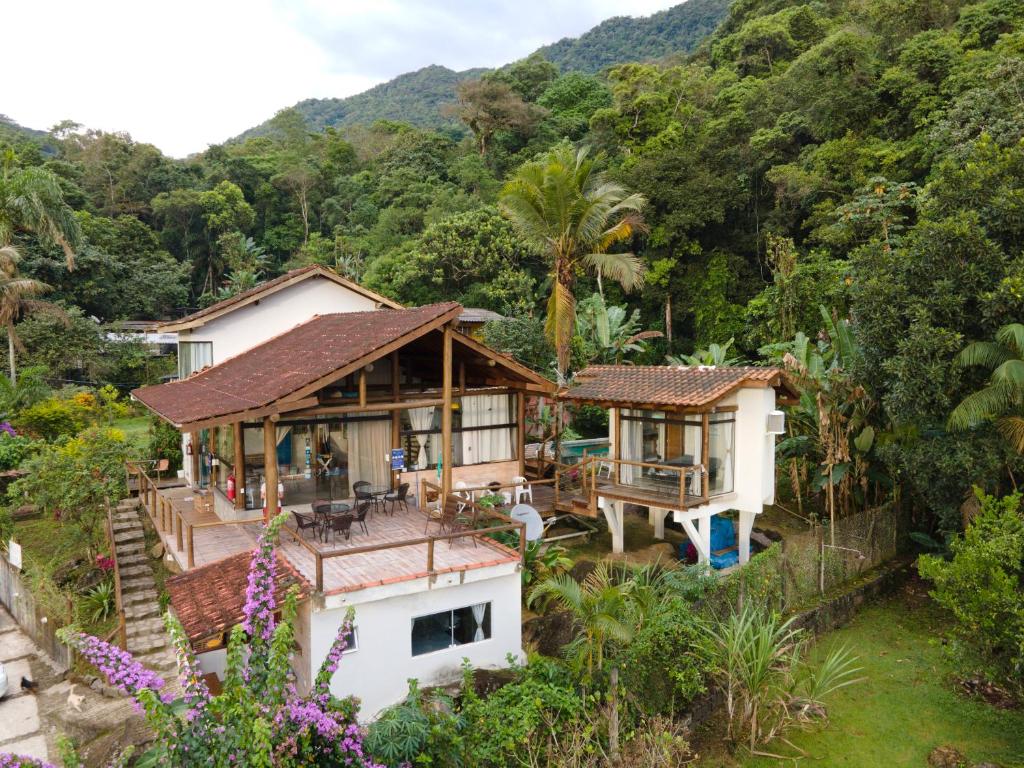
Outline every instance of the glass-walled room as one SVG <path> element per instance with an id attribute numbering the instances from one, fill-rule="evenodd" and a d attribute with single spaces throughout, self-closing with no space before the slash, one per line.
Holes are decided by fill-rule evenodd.
<path id="1" fill-rule="evenodd" d="M 452 407 L 452 465 L 456 467 L 516 459 L 517 427 L 514 395 L 496 394 L 492 395 L 477 395 L 454 399 Z M 411 408 L 401 412 L 401 445 L 405 452 L 405 465 L 410 471 L 436 468 L 441 460 L 441 431 L 442 411 L 440 407 Z"/>
<path id="2" fill-rule="evenodd" d="M 620 416 L 619 455 L 623 460 L 657 465 L 664 468 L 619 465 L 620 483 L 671 493 L 678 491 L 679 472 L 669 468 L 697 467 L 703 464 L 702 418 L 700 414 L 675 414 L 658 411 L 623 409 Z M 731 492 L 733 488 L 733 451 L 735 416 L 733 411 L 709 414 L 708 470 L 710 495 L 716 495 Z M 688 495 L 702 495 L 700 472 L 693 472 L 689 481 Z"/>

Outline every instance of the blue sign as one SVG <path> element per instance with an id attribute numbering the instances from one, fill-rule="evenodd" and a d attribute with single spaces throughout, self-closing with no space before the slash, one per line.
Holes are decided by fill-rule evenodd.
<path id="1" fill-rule="evenodd" d="M 405 453 L 404 449 L 391 449 L 391 460 L 390 462 L 392 471 L 405 471 Z"/>

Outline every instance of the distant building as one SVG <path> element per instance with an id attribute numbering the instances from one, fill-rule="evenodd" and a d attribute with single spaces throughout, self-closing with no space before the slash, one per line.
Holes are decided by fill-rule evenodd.
<path id="1" fill-rule="evenodd" d="M 503 320 L 504 316 L 489 309 L 465 307 L 458 319 L 457 329 L 462 333 L 472 337 L 479 341 L 483 341 L 483 328 L 486 323 L 496 320 Z"/>

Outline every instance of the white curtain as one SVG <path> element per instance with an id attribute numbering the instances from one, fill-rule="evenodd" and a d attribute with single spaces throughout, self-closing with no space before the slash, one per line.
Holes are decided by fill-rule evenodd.
<path id="1" fill-rule="evenodd" d="M 483 626 L 485 616 L 487 607 L 487 603 L 472 605 L 472 612 L 476 626 L 474 637 L 474 642 L 478 642 L 486 639 Z"/>
<path id="2" fill-rule="evenodd" d="M 684 435 L 685 453 L 691 457 L 694 465 L 699 466 L 703 464 L 702 449 L 702 430 L 700 425 L 685 424 L 684 429 Z M 696 471 L 691 474 L 689 494 L 699 497 L 702 493 L 702 474 Z"/>
<path id="3" fill-rule="evenodd" d="M 376 486 L 383 486 L 389 483 L 389 460 L 391 436 L 390 431 L 390 420 L 374 420 L 350 422 L 348 431 L 349 447 L 349 472 L 350 484 L 361 481 L 367 481 Z M 387 415 L 383 413 L 372 413 L 365 416 Z"/>
<path id="4" fill-rule="evenodd" d="M 496 461 L 508 460 L 512 458 L 511 429 L 503 428 L 470 430 L 462 432 L 462 466 Z M 462 428 L 508 424 L 511 420 L 508 395 L 480 395 L 462 398 Z"/>
<path id="5" fill-rule="evenodd" d="M 710 426 L 709 445 L 709 459 L 715 459 L 718 470 L 714 479 L 714 484 L 709 487 L 709 494 L 719 494 L 731 492 L 733 488 L 733 450 L 734 424 L 730 421 L 719 423 L 712 422 Z"/>
<path id="6" fill-rule="evenodd" d="M 624 418 L 621 421 L 620 458 L 626 461 L 643 461 L 643 422 Z M 620 464 L 620 482 L 627 484 L 633 482 L 635 478 L 639 478 L 642 469 L 629 464 Z M 641 412 L 624 409 L 622 413 L 623 417 L 634 415 L 640 415 Z"/>
<path id="7" fill-rule="evenodd" d="M 428 430 L 432 427 L 434 416 L 434 407 L 408 409 L 408 414 L 413 431 Z M 414 435 L 417 445 L 417 454 L 412 463 L 416 469 L 424 469 L 428 466 L 427 443 L 430 435 L 426 432 Z"/>

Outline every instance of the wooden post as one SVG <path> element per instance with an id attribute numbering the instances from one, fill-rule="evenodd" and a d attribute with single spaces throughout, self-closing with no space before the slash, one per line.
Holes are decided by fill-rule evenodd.
<path id="1" fill-rule="evenodd" d="M 525 391 L 520 391 L 515 394 L 517 401 L 517 443 L 516 448 L 519 467 L 519 476 L 525 476 L 525 402 L 526 396 Z"/>
<path id="2" fill-rule="evenodd" d="M 435 540 L 432 536 L 428 541 L 427 558 L 427 570 L 428 574 L 433 575 L 434 571 L 434 550 Z"/>
<path id="3" fill-rule="evenodd" d="M 316 555 L 316 573 L 315 577 L 316 581 L 316 590 L 319 592 L 323 592 L 324 586 L 323 560 L 322 555 L 318 549 Z"/>
<path id="4" fill-rule="evenodd" d="M 192 451 L 190 459 L 191 461 L 191 471 L 192 487 L 198 489 L 200 482 L 200 445 L 199 432 L 194 431 L 190 433 L 190 444 Z"/>
<path id="5" fill-rule="evenodd" d="M 442 489 L 441 496 L 442 506 L 452 487 L 451 479 L 452 475 L 452 332 L 450 327 L 446 325 L 443 330 L 442 381 L 442 393 L 443 397 L 442 414 Z"/>
<path id="6" fill-rule="evenodd" d="M 367 401 L 366 376 L 365 366 L 359 370 L 358 377 L 358 397 L 360 406 L 365 406 Z"/>
<path id="7" fill-rule="evenodd" d="M 521 565 L 525 565 L 526 547 L 526 529 L 525 524 L 521 524 L 519 528 L 519 553 Z"/>
<path id="8" fill-rule="evenodd" d="M 709 418 L 709 414 L 706 412 L 702 414 L 702 445 L 701 462 L 704 468 L 704 472 L 702 480 L 702 495 L 705 502 L 709 500 L 710 464 L 709 447 L 710 441 Z"/>
<path id="9" fill-rule="evenodd" d="M 465 364 L 464 360 L 460 360 L 459 365 L 459 391 L 460 395 L 464 395 L 466 391 L 466 373 Z"/>
<path id="10" fill-rule="evenodd" d="M 183 525 L 182 514 L 179 512 L 174 515 L 176 518 L 176 545 L 177 551 L 181 552 L 183 549 Z"/>
<path id="11" fill-rule="evenodd" d="M 187 565 L 189 569 L 196 567 L 195 566 L 194 549 L 194 526 L 189 523 L 187 531 Z"/>
<path id="12" fill-rule="evenodd" d="M 269 416 L 263 419 L 264 443 L 264 467 L 266 498 L 264 512 L 264 523 L 269 522 L 269 518 L 277 514 L 278 504 L 278 489 L 279 477 L 277 456 L 276 425 Z"/>
<path id="13" fill-rule="evenodd" d="M 241 510 L 245 508 L 245 488 L 246 476 L 244 462 L 244 435 L 241 421 L 233 424 L 234 460 L 235 496 L 234 505 L 236 510 Z"/>
<path id="14" fill-rule="evenodd" d="M 609 446 L 609 454 L 614 459 L 621 459 L 619 452 L 619 447 L 621 444 L 621 433 L 622 427 L 621 408 L 614 408 L 614 435 Z M 614 481 L 616 485 L 621 484 L 621 464 L 617 461 L 614 462 Z"/>

